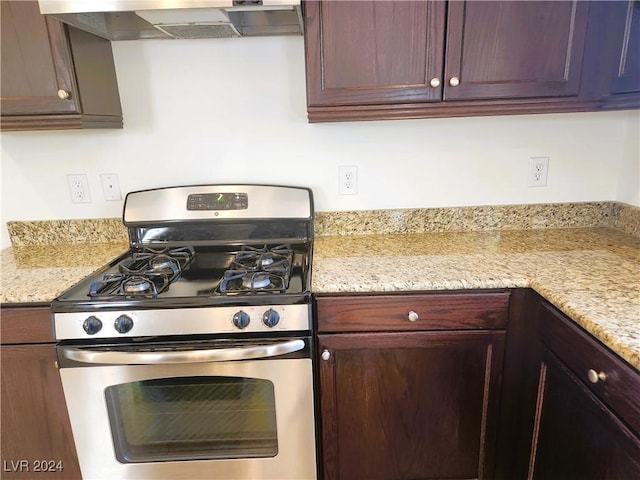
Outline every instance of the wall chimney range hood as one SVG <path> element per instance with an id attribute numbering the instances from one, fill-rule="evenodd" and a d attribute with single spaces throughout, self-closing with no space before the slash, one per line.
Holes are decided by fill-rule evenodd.
<path id="1" fill-rule="evenodd" d="M 302 17 L 299 0 L 38 0 L 41 13 L 83 30 L 113 41 L 124 40 L 171 38 L 180 39 L 280 35 L 302 35 Z"/>

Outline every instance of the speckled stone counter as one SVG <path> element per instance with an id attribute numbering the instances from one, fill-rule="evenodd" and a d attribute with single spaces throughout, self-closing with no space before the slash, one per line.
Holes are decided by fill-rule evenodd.
<path id="1" fill-rule="evenodd" d="M 84 219 L 7 222 L 7 227 L 13 247 L 1 251 L 0 287 L 0 303 L 49 302 L 77 282 L 125 252 L 129 248 L 127 230 L 120 218 L 104 218 L 100 219 Z"/>
<path id="2" fill-rule="evenodd" d="M 425 233 L 503 230 L 525 230 L 547 228 L 577 228 L 610 227 L 640 237 L 640 208 L 617 202 L 579 202 L 573 203 L 511 205 L 458 207 L 351 211 L 327 212 L 317 212 L 315 220 L 316 234 L 320 236 Z"/>
<path id="3" fill-rule="evenodd" d="M 49 302 L 69 287 L 123 253 L 129 248 L 126 242 L 97 244 L 29 246 L 21 246 L 5 249 L 1 251 L 0 303 Z"/>
<path id="4" fill-rule="evenodd" d="M 564 228 L 556 229 L 442 233 L 336 236 L 316 237 L 314 252 L 312 290 L 316 293 L 345 292 L 400 292 L 445 290 L 531 287 L 640 371 L 640 239 L 611 228 Z"/>
<path id="5" fill-rule="evenodd" d="M 613 202 L 501 206 L 316 213 L 312 289 L 316 293 L 343 292 L 387 292 L 531 287 L 635 367 L 640 370 L 640 208 Z M 14 247 L 1 251 L 0 303 L 49 302 L 67 288 L 118 256 L 128 248 L 126 231 L 120 219 L 7 222 Z"/>

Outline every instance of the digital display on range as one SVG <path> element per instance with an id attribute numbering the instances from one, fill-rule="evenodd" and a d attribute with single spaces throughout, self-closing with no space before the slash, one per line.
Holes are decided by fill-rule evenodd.
<path id="1" fill-rule="evenodd" d="M 187 202 L 187 210 L 240 210 L 248 208 L 248 197 L 246 193 L 226 193 L 217 193 L 195 194 L 188 195 Z"/>

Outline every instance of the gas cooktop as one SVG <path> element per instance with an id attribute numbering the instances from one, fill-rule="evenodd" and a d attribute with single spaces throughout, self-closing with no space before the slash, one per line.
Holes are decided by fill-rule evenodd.
<path id="1" fill-rule="evenodd" d="M 163 249 L 145 249 L 128 252 L 58 297 L 57 304 L 66 304 L 70 310 L 92 306 L 105 307 L 127 305 L 132 308 L 146 308 L 167 304 L 194 305 L 229 304 L 244 300 L 258 303 L 274 301 L 276 297 L 287 303 L 304 297 L 308 289 L 309 261 L 307 246 L 294 244 L 274 245 L 265 244 L 260 246 L 206 246 Z"/>
<path id="2" fill-rule="evenodd" d="M 253 185 L 203 185 L 148 190 L 128 193 L 125 202 L 123 220 L 129 231 L 130 249 L 123 255 L 69 289 L 52 302 L 56 338 L 121 337 L 206 333 L 294 330 L 310 330 L 310 284 L 313 237 L 313 207 L 310 189 L 295 187 Z M 288 316 L 296 318 L 289 328 Z M 304 308 L 287 308 L 297 304 Z"/>

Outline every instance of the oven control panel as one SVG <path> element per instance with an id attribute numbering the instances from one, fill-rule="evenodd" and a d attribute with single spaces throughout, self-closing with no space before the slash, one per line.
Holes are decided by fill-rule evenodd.
<path id="1" fill-rule="evenodd" d="M 307 304 L 293 304 L 295 305 L 233 306 L 202 308 L 152 309 L 147 310 L 111 311 L 64 313 L 54 313 L 55 336 L 57 340 L 91 338 L 112 338 L 166 335 L 237 333 L 261 333 L 283 331 L 310 331 L 312 327 L 311 322 L 311 306 Z"/>
<path id="2" fill-rule="evenodd" d="M 237 193 L 222 192 L 218 193 L 189 194 L 187 198 L 187 210 L 243 210 L 248 208 L 248 195 L 245 193 Z"/>

